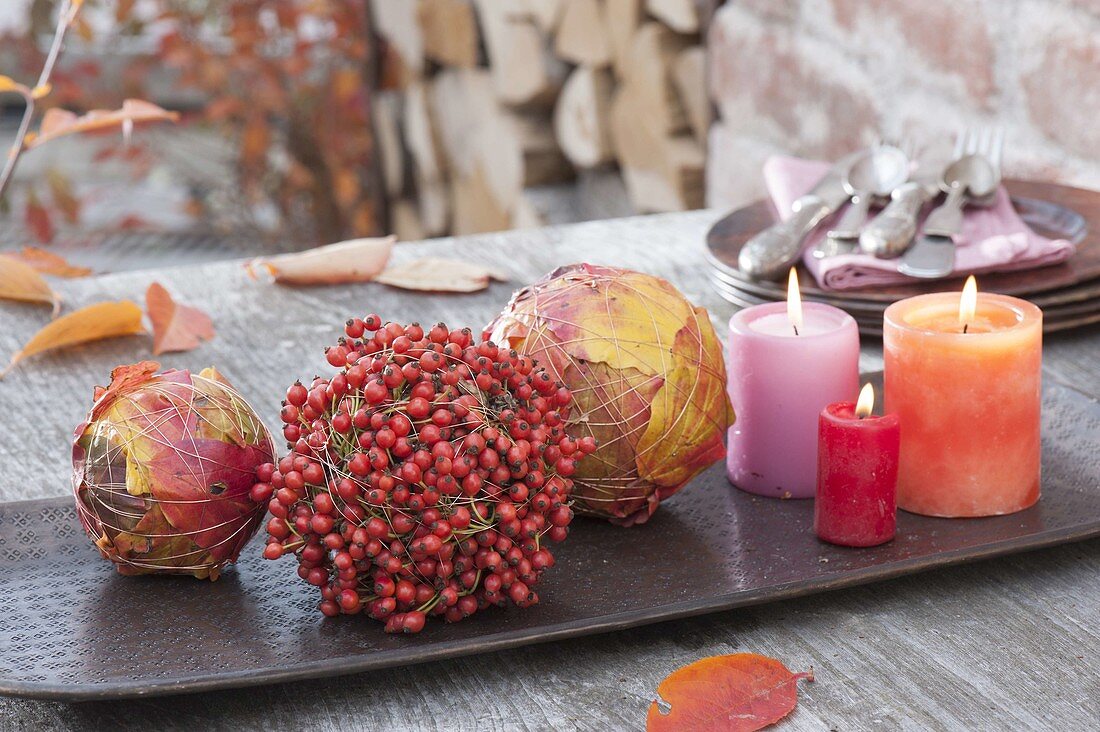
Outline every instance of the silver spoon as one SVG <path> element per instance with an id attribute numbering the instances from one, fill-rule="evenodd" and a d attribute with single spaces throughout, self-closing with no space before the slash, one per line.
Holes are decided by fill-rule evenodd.
<path id="1" fill-rule="evenodd" d="M 945 201 L 930 213 L 925 223 L 922 234 L 903 256 L 897 271 L 907 275 L 920 278 L 937 278 L 949 275 L 954 267 L 955 244 L 954 238 L 961 230 L 964 204 L 971 203 L 983 204 L 994 199 L 992 195 L 1000 184 L 1000 178 L 988 155 L 972 153 L 959 158 L 945 170 L 942 187 L 947 194 Z"/>
<path id="2" fill-rule="evenodd" d="M 814 249 L 813 256 L 822 258 L 854 251 L 862 229 L 867 220 L 868 210 L 873 200 L 886 198 L 908 178 L 910 165 L 908 157 L 901 149 L 891 145 L 876 145 L 857 157 L 850 167 L 845 179 L 845 189 L 851 197 L 851 204 L 835 227 L 828 232 L 825 240 Z"/>
<path id="3" fill-rule="evenodd" d="M 943 189 L 948 194 L 943 204 L 930 213 L 923 228 L 925 235 L 951 237 L 959 233 L 962 223 L 962 208 L 968 200 L 983 199 L 994 192 L 999 182 L 998 177 L 989 159 L 985 155 L 971 154 L 962 157 L 950 165 L 944 172 Z"/>

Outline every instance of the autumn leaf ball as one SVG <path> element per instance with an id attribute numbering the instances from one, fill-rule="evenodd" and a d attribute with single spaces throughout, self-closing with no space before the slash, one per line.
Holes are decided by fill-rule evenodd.
<path id="1" fill-rule="evenodd" d="M 212 368 L 195 375 L 183 369 L 158 372 L 159 364 L 148 361 L 114 369 L 109 387 L 96 389 L 94 404 L 85 421 L 76 428 L 73 446 L 73 487 L 80 521 L 102 555 L 114 563 L 121 574 L 169 573 L 216 579 L 223 567 L 235 559 L 256 530 L 265 512 L 266 502 L 256 482 L 256 468 L 273 461 L 273 442 L 257 414 L 222 376 Z"/>
<path id="2" fill-rule="evenodd" d="M 599 448 L 579 462 L 574 476 L 576 509 L 628 525 L 646 521 L 662 501 L 678 491 L 702 470 L 724 457 L 724 435 L 735 419 L 726 391 L 726 375 L 721 346 L 705 309 L 693 306 L 672 284 L 658 277 L 630 270 L 578 263 L 557 269 L 536 283 L 515 293 L 507 307 L 484 333 L 497 344 L 506 344 L 533 358 L 572 391 L 575 399 L 568 412 L 572 433 L 595 436 Z"/>

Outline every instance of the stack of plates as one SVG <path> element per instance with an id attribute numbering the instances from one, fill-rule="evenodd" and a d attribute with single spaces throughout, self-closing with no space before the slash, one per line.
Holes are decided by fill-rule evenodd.
<path id="1" fill-rule="evenodd" d="M 1021 217 L 1038 233 L 1051 238 L 1065 238 L 1078 244 L 1078 253 L 1062 264 L 1023 271 L 983 274 L 978 285 L 984 291 L 1004 293 L 1032 301 L 1044 310 L 1044 330 L 1050 332 L 1069 329 L 1100 322 L 1100 236 L 1089 232 L 1100 231 L 1100 192 L 1045 183 L 1007 181 L 1006 186 Z M 737 261 L 741 246 L 754 235 L 773 223 L 778 218 L 770 203 L 761 201 L 734 212 L 717 222 L 707 234 L 707 257 L 712 285 L 723 298 L 741 307 L 786 299 L 786 282 L 753 281 L 739 271 Z M 835 305 L 854 316 L 863 334 L 882 335 L 882 314 L 888 305 L 900 299 L 928 292 L 961 290 L 962 280 L 912 280 L 911 284 L 842 291 L 822 290 L 800 264 L 799 277 L 803 299 Z"/>

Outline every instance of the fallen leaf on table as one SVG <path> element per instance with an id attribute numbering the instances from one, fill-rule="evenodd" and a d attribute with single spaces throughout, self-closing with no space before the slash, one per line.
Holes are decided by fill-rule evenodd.
<path id="1" fill-rule="evenodd" d="M 71 264 L 62 257 L 52 252 L 35 247 L 25 247 L 17 252 L 10 252 L 3 255 L 11 258 L 16 259 L 28 265 L 38 272 L 42 274 L 65 278 L 79 278 L 92 274 L 92 269 Z"/>
<path id="2" fill-rule="evenodd" d="M 154 355 L 169 352 L 189 351 L 195 348 L 204 340 L 211 340 L 214 336 L 214 329 L 210 317 L 199 309 L 177 303 L 163 286 L 154 281 L 148 288 L 146 294 L 146 309 L 152 326 L 154 343 L 153 348 Z"/>
<path id="3" fill-rule="evenodd" d="M 126 99 L 120 109 L 114 110 L 93 109 L 79 116 L 70 111 L 55 107 L 48 109 L 44 115 L 38 132 L 26 135 L 26 147 L 30 149 L 56 138 L 79 132 L 87 132 L 121 126 L 125 131 L 135 124 L 162 121 L 176 121 L 179 117 L 178 113 L 169 111 L 149 102 L 133 99 Z"/>
<path id="4" fill-rule="evenodd" d="M 60 308 L 60 298 L 35 268 L 16 257 L 8 254 L 0 254 L 0 298 L 53 305 L 55 315 Z"/>
<path id="5" fill-rule="evenodd" d="M 658 687 L 658 694 L 672 709 L 663 714 L 657 700 L 651 703 L 647 717 L 647 732 L 681 731 L 690 732 L 709 730 L 735 732 L 751 732 L 775 723 L 791 712 L 797 703 L 797 680 L 804 678 L 813 682 L 813 672 L 793 674 L 778 660 L 757 654 L 741 653 L 704 658 L 677 670 L 665 678 Z"/>
<path id="6" fill-rule="evenodd" d="M 52 321 L 35 334 L 12 358 L 7 368 L 0 372 L 0 379 L 21 361 L 29 357 L 46 351 L 108 338 L 144 333 L 141 309 L 131 301 L 119 301 L 94 304 L 68 314 Z"/>
<path id="7" fill-rule="evenodd" d="M 62 213 L 68 223 L 75 224 L 79 222 L 81 207 L 81 203 L 74 192 L 69 178 L 56 169 L 49 169 L 46 174 L 47 182 L 55 205 Z"/>
<path id="8" fill-rule="evenodd" d="M 395 287 L 412 290 L 463 293 L 479 291 L 488 287 L 490 280 L 508 281 L 507 275 L 480 265 L 463 261 L 432 257 L 428 257 L 389 268 L 376 277 L 376 281 Z"/>
<path id="9" fill-rule="evenodd" d="M 54 238 L 55 230 L 49 213 L 39 200 L 32 188 L 28 196 L 25 211 L 25 223 L 39 242 L 48 243 Z"/>
<path id="10" fill-rule="evenodd" d="M 396 237 L 390 236 L 379 238 L 361 238 L 318 247 L 306 251 L 252 259 L 245 265 L 247 273 L 255 280 L 257 269 L 265 271 L 279 284 L 302 285 L 340 284 L 369 281 L 382 272 L 389 259 Z"/>

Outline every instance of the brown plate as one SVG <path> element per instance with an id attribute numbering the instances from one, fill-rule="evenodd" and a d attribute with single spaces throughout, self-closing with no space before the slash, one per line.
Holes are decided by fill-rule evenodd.
<path id="1" fill-rule="evenodd" d="M 151 696 L 339 675 L 542 643 L 872 582 L 943 566 L 1100 536 L 1100 452 L 1100 405 L 1092 398 L 1048 379 L 1044 389 L 1043 498 L 1036 506 L 1017 514 L 995 518 L 950 520 L 900 514 L 897 540 L 878 548 L 853 550 L 820 543 L 811 532 L 813 502 L 761 498 L 731 488 L 719 463 L 664 505 L 648 524 L 627 530 L 592 520 L 577 520 L 573 534 L 557 553 L 557 564 L 540 585 L 540 604 L 527 610 L 487 611 L 454 626 L 433 622 L 416 636 L 386 636 L 378 623 L 359 617 L 325 619 L 317 612 L 315 591 L 298 579 L 292 561 L 262 561 L 258 539 L 248 547 L 240 563 L 213 583 L 183 577 L 121 577 L 100 557 L 78 525 L 70 498 L 0 504 L 0 597 L 4 598 L 4 643 L 0 644 L 0 694 L 72 700 Z"/>
<path id="2" fill-rule="evenodd" d="M 1100 288 L 1100 222 L 1100 192 L 1054 184 L 1009 180 L 1006 185 L 1022 215 L 1028 223 L 1045 235 L 1079 239 L 1076 255 L 1062 264 L 1016 272 L 990 273 L 982 276 L 982 288 L 988 291 L 1020 296 L 1070 289 L 1088 281 L 1093 292 Z M 778 216 L 769 201 L 759 201 L 719 219 L 707 234 L 707 259 L 716 270 L 745 283 L 745 288 L 761 296 L 779 299 L 786 296 L 781 284 L 749 280 L 738 270 L 737 259 L 741 246 L 753 235 L 776 221 Z M 918 294 L 961 288 L 961 280 L 916 281 L 892 287 L 839 292 L 819 289 L 808 272 L 801 268 L 803 294 L 809 299 L 844 301 L 855 300 L 879 302 L 891 302 Z"/>

